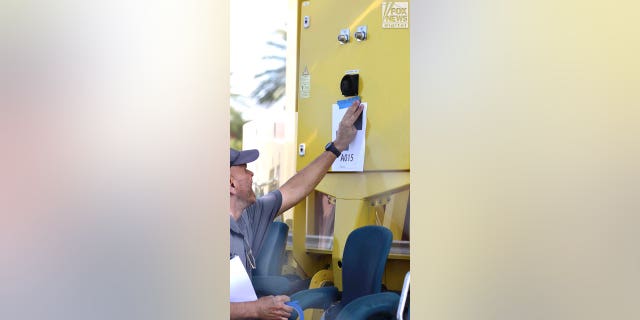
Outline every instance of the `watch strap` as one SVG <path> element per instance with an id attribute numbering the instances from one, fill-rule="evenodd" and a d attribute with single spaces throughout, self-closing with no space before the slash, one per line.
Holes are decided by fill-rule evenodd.
<path id="1" fill-rule="evenodd" d="M 326 145 L 325 150 L 328 151 L 332 152 L 336 157 L 340 157 L 341 153 L 335 146 L 333 142 L 331 142 Z"/>

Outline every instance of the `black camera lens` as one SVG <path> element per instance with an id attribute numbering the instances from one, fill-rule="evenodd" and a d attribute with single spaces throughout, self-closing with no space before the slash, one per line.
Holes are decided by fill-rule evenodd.
<path id="1" fill-rule="evenodd" d="M 340 89 L 343 96 L 354 96 L 358 95 L 358 87 L 359 75 L 357 74 L 349 74 L 342 77 L 340 84 Z"/>

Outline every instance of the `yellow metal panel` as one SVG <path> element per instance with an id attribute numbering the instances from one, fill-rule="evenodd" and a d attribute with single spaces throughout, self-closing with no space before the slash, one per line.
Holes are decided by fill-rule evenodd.
<path id="1" fill-rule="evenodd" d="M 316 192 L 312 192 L 307 196 L 306 200 L 307 206 L 306 204 L 305 212 L 313 212 L 314 208 L 312 207 L 316 200 Z M 314 219 L 310 217 L 306 217 L 306 232 L 308 235 L 311 231 L 316 229 L 316 219 Z"/>
<path id="2" fill-rule="evenodd" d="M 316 215 L 313 194 L 306 200 L 305 204 L 296 206 L 294 216 L 294 256 L 307 275 L 316 272 L 329 257 L 335 285 L 342 290 L 342 277 L 338 262 L 342 258 L 345 242 L 351 231 L 361 226 L 373 224 L 386 224 L 394 234 L 394 239 L 401 236 L 406 207 L 410 173 L 409 148 L 409 29 L 382 29 L 382 1 L 378 0 L 330 1 L 311 0 L 298 2 L 297 22 L 297 55 L 289 70 L 294 69 L 297 75 L 295 98 L 298 113 L 297 126 L 297 144 L 306 144 L 306 155 L 297 157 L 296 166 L 299 171 L 324 151 L 324 145 L 332 139 L 332 104 L 346 98 L 341 94 L 339 84 L 346 72 L 359 73 L 359 95 L 367 105 L 366 140 L 364 173 L 328 173 L 315 190 L 336 198 L 333 244 L 331 255 L 321 255 L 317 249 L 306 248 L 307 228 L 315 229 L 314 221 L 306 221 Z M 407 256 L 400 256 L 401 260 L 392 263 L 386 277 L 395 290 L 396 278 L 402 280 L 409 263 Z M 388 195 L 392 197 L 380 221 L 376 220 L 375 210 L 370 210 L 372 199 Z M 359 26 L 367 26 L 367 40 L 360 42 L 354 40 L 354 33 Z M 342 45 L 337 42 L 337 37 L 341 29 L 349 29 L 350 42 Z M 305 28 L 302 23 L 307 16 L 310 24 Z M 303 84 L 307 89 L 300 91 Z"/>
<path id="3" fill-rule="evenodd" d="M 386 207 L 384 214 L 383 224 L 382 225 L 388 228 L 392 231 L 394 240 L 398 240 L 402 239 L 402 235 L 406 213 L 405 212 L 407 207 L 409 195 L 409 191 L 407 190 L 390 196 L 390 200 Z"/>
<path id="4" fill-rule="evenodd" d="M 376 172 L 354 173 L 328 173 L 318 185 L 316 189 L 324 193 L 329 194 L 337 198 L 348 199 L 361 199 L 408 186 L 410 182 L 410 173 L 406 171 L 398 172 Z"/>
<path id="5" fill-rule="evenodd" d="M 322 152 L 325 144 L 331 140 L 331 105 L 338 100 L 344 99 L 338 86 L 342 77 L 348 70 L 358 70 L 360 77 L 360 87 L 359 94 L 368 105 L 364 171 L 375 170 L 409 170 L 409 29 L 382 29 L 382 1 L 361 0 L 359 1 L 301 1 L 300 17 L 308 16 L 310 20 L 309 28 L 299 27 L 298 77 L 307 70 L 310 78 L 310 86 L 309 97 L 305 98 L 298 93 L 298 143 L 306 143 L 306 156 L 298 157 L 297 166 L 300 170 Z M 358 26 L 368 26 L 368 39 L 361 42 L 355 41 L 353 35 Z M 340 29 L 349 28 L 351 39 L 349 43 L 341 45 L 337 40 Z"/>
<path id="6" fill-rule="evenodd" d="M 387 288 L 387 289 L 391 290 L 400 291 L 402 287 L 406 273 L 410 270 L 410 262 L 407 260 L 402 260 L 388 259 L 387 262 L 383 278 L 383 282 Z"/>

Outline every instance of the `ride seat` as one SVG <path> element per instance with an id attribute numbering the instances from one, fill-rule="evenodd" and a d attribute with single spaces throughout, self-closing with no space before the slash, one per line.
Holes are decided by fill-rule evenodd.
<path id="1" fill-rule="evenodd" d="M 343 291 L 340 300 L 337 287 L 327 287 L 304 290 L 292 295 L 290 300 L 297 301 L 303 310 L 311 308 L 324 310 L 323 319 L 328 320 L 336 319 L 349 304 L 363 297 L 381 293 L 382 278 L 392 241 L 392 234 L 390 230 L 382 226 L 370 226 L 362 227 L 352 231 L 346 240 L 342 262 Z M 380 295 L 374 296 L 374 300 L 367 300 L 367 308 L 377 308 L 378 304 L 393 305 L 393 317 L 397 308 L 399 297 L 396 293 L 386 292 Z M 297 312 L 294 311 L 289 319 L 293 320 L 297 318 Z M 353 320 L 357 318 L 346 318 Z M 384 310 L 389 309 L 384 306 Z"/>
<path id="2" fill-rule="evenodd" d="M 309 288 L 310 279 L 301 279 L 294 275 L 282 276 L 282 267 L 284 262 L 285 252 L 289 228 L 287 224 L 277 221 L 273 221 L 269 227 L 261 249 L 256 259 L 256 268 L 253 272 L 252 279 L 252 283 L 258 297 L 269 295 L 289 295 L 294 292 Z"/>

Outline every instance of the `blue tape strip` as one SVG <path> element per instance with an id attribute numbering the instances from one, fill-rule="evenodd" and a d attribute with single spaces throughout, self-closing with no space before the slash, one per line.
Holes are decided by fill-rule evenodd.
<path id="1" fill-rule="evenodd" d="M 342 100 L 338 100 L 337 103 L 339 107 L 339 109 L 342 109 L 350 107 L 354 100 L 360 100 L 360 96 L 356 96 Z"/>
<path id="2" fill-rule="evenodd" d="M 298 314 L 299 316 L 299 320 L 304 320 L 304 313 L 302 308 L 298 303 L 298 301 L 291 301 L 284 303 L 294 308 Z"/>

